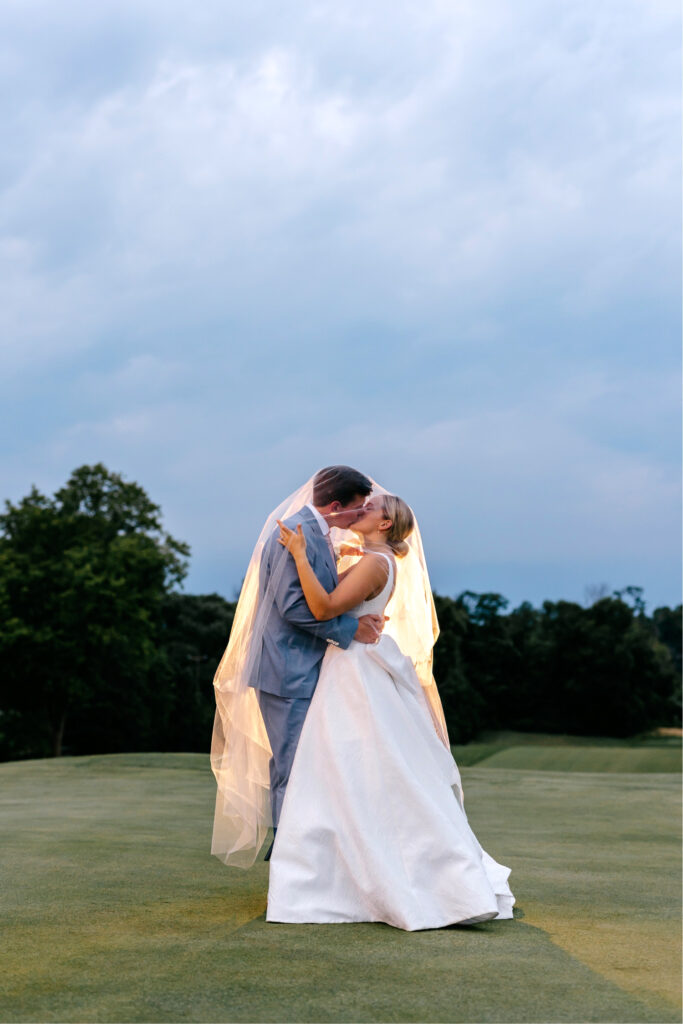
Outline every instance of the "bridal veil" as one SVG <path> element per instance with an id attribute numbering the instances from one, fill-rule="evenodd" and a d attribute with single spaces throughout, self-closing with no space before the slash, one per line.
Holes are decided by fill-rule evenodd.
<path id="1" fill-rule="evenodd" d="M 277 527 L 276 519 L 285 519 L 313 500 L 313 476 L 271 512 L 261 531 L 250 560 L 239 597 L 229 641 L 214 677 L 216 708 L 211 747 L 211 766 L 217 782 L 217 792 L 211 852 L 227 865 L 247 868 L 253 864 L 271 825 L 269 765 L 271 750 L 254 689 L 248 685 L 255 673 L 261 653 L 263 633 L 280 579 L 276 569 L 260 594 L 260 566 L 264 546 Z M 394 639 L 402 652 L 412 660 L 423 688 L 436 732 L 448 749 L 449 740 L 441 703 L 432 672 L 432 650 L 439 631 L 419 527 L 415 518 L 415 528 L 407 539 L 409 549 L 405 557 L 397 560 L 397 585 L 385 613 L 389 618 L 384 631 Z M 332 528 L 332 540 L 337 548 L 343 543 L 354 545 L 358 541 L 351 531 Z M 373 480 L 372 496 L 391 493 Z M 355 560 L 353 556 L 343 560 L 339 569 L 345 568 Z"/>

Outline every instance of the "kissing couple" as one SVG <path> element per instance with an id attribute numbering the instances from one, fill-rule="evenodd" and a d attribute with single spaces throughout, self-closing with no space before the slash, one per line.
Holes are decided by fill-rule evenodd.
<path id="1" fill-rule="evenodd" d="M 211 852 L 229 866 L 251 867 L 273 825 L 266 921 L 297 923 L 382 922 L 409 931 L 513 917 L 514 897 L 507 882 L 511 871 L 484 852 L 467 820 L 459 771 L 451 752 L 441 702 L 432 674 L 432 652 L 438 626 L 417 520 L 407 503 L 355 469 L 342 465 L 323 468 L 270 514 L 258 539 L 242 587 L 229 642 L 215 675 L 216 712 L 210 757 L 218 789 Z"/>

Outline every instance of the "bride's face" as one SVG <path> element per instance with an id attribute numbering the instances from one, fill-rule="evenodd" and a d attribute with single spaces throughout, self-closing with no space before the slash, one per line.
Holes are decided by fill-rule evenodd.
<path id="1" fill-rule="evenodd" d="M 331 524 L 341 529 L 354 529 L 356 521 L 364 514 L 365 497 L 361 495 L 356 495 L 348 504 L 343 506 L 338 502 L 333 503 L 330 507 L 333 519 Z"/>
<path id="2" fill-rule="evenodd" d="M 389 522 L 382 507 L 381 500 L 377 498 L 371 498 L 366 502 L 362 514 L 355 524 L 350 527 L 352 531 L 363 536 L 375 533 L 380 530 L 380 524 Z"/>

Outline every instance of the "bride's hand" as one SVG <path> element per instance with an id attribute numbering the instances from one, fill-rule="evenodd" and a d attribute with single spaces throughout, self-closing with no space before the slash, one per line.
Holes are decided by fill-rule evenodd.
<path id="1" fill-rule="evenodd" d="M 339 557 L 352 556 L 361 556 L 363 553 L 363 549 L 357 546 L 352 545 L 348 544 L 342 544 L 339 550 Z"/>
<path id="2" fill-rule="evenodd" d="M 276 520 L 280 529 L 280 536 L 277 542 L 288 549 L 295 559 L 306 555 L 306 540 L 303 534 L 302 525 L 298 524 L 296 532 L 292 530 L 279 520 Z"/>

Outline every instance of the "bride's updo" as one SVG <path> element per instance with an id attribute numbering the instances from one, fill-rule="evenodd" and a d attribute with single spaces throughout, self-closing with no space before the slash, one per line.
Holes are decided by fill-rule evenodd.
<path id="1" fill-rule="evenodd" d="M 412 531 L 414 527 L 414 516 L 409 506 L 400 498 L 394 495 L 385 494 L 381 496 L 382 508 L 386 517 L 392 521 L 392 526 L 384 532 L 383 539 L 398 558 L 404 557 L 408 553 L 409 547 L 405 539 Z"/>

